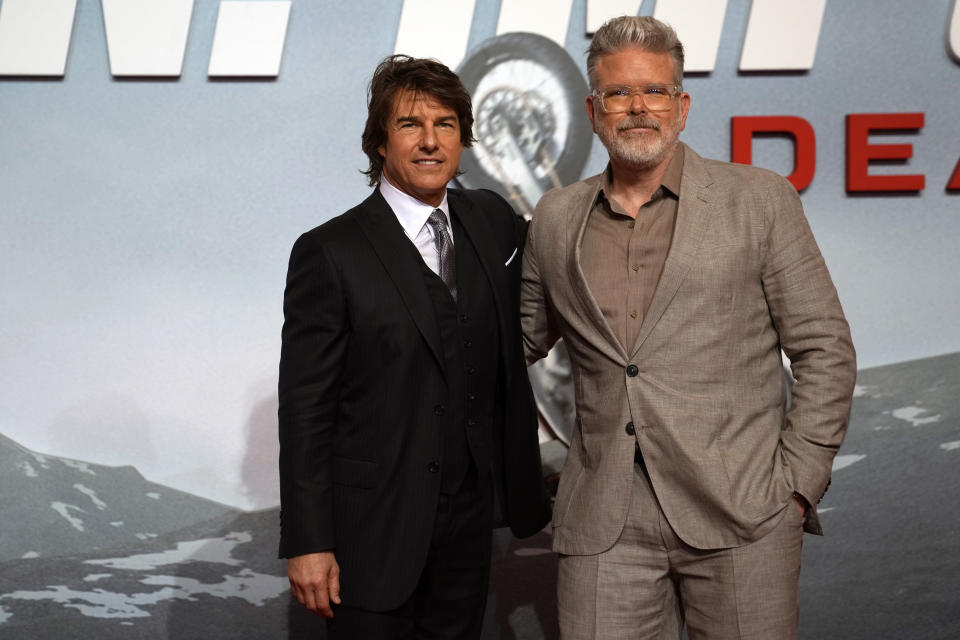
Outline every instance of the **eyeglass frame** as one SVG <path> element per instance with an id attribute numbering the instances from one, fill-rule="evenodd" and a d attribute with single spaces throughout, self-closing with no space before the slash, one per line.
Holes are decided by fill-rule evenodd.
<path id="1" fill-rule="evenodd" d="M 629 106 L 621 111 L 611 111 L 607 108 L 603 97 L 602 92 L 617 88 L 625 89 L 629 89 L 629 97 L 639 96 L 642 104 L 645 108 L 651 111 L 658 112 L 669 111 L 670 107 L 660 110 L 651 109 L 647 104 L 645 90 L 652 87 L 658 87 L 668 90 L 669 99 L 672 100 L 683 95 L 684 91 L 682 85 L 676 84 L 647 83 L 638 87 L 634 87 L 629 85 L 610 85 L 602 89 L 596 89 L 589 94 L 598 100 L 601 108 L 603 112 L 608 114 L 615 113 L 624 113 L 629 111 Z"/>

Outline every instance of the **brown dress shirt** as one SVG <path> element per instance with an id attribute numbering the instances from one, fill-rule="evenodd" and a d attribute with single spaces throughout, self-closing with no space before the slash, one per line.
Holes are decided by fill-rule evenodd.
<path id="1" fill-rule="evenodd" d="M 602 186 L 588 218 L 581 245 L 581 266 L 591 292 L 610 326 L 628 354 L 632 353 L 633 346 L 659 280 L 671 244 L 676 216 L 683 164 L 683 147 L 679 144 L 658 188 L 647 203 L 640 207 L 634 220 L 615 199 L 609 196 L 612 186 L 610 165 L 603 174 Z"/>

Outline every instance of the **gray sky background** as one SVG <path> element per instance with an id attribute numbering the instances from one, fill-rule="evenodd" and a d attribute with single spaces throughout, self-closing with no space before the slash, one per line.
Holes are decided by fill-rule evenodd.
<path id="1" fill-rule="evenodd" d="M 212 82 L 205 78 L 218 2 L 197 1 L 181 78 L 167 82 L 111 79 L 99 2 L 80 0 L 65 79 L 49 81 L 0 79 L 0 397 L 0 432 L 33 449 L 108 464 L 135 464 L 148 478 L 243 508 L 276 503 L 273 475 L 261 471 L 275 462 L 275 392 L 283 283 L 289 249 L 298 234 L 353 206 L 367 194 L 359 142 L 365 116 L 365 85 L 378 60 L 393 52 L 401 2 L 319 2 L 294 0 L 280 75 L 275 81 Z M 703 155 L 728 160 L 731 115 L 798 115 L 810 121 L 817 134 L 817 172 L 802 198 L 851 324 L 862 368 L 959 351 L 960 196 L 943 190 L 960 155 L 960 64 L 948 55 L 946 32 L 953 0 L 849 2 L 828 0 L 814 68 L 807 74 L 738 74 L 736 70 L 750 6 L 746 0 L 730 0 L 715 71 L 685 79 L 693 104 L 684 139 Z M 881 137 L 876 142 L 913 143 L 914 156 L 906 166 L 877 167 L 872 172 L 924 173 L 928 187 L 917 195 L 850 197 L 844 191 L 845 115 L 869 112 L 924 112 L 926 125 L 916 134 Z M 754 143 L 754 163 L 785 173 L 793 167 L 791 147 L 779 138 Z M 575 0 L 566 49 L 583 69 L 585 2 Z M 493 35 L 499 3 L 478 0 L 470 47 Z M 596 142 L 584 176 L 601 170 L 606 155 Z"/>

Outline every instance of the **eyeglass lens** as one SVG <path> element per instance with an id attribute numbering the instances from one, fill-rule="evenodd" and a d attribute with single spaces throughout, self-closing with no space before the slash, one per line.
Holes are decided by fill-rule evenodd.
<path id="1" fill-rule="evenodd" d="M 601 90 L 600 95 L 604 109 L 609 112 L 621 112 L 629 110 L 635 95 L 640 96 L 645 107 L 652 111 L 661 111 L 669 109 L 672 96 L 671 88 L 663 85 L 649 85 L 637 88 L 625 86 L 609 87 Z"/>

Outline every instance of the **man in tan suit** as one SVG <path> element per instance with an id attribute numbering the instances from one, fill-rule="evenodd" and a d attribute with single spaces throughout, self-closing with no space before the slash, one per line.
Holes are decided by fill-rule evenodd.
<path id="1" fill-rule="evenodd" d="M 691 97 L 682 90 L 683 49 L 672 28 L 650 17 L 623 17 L 609 21 L 594 36 L 587 63 L 592 93 L 586 100 L 587 115 L 611 158 L 604 173 L 545 195 L 537 206 L 524 256 L 521 310 L 528 363 L 542 357 L 562 337 L 570 354 L 576 398 L 576 426 L 556 498 L 553 521 L 555 550 L 560 553 L 558 592 L 562 638 L 658 638 L 671 623 L 676 596 L 691 640 L 725 638 L 785 639 L 796 635 L 802 530 L 821 533 L 815 507 L 829 483 L 832 462 L 845 432 L 856 372 L 854 349 L 837 295 L 794 189 L 784 178 L 762 169 L 704 159 L 678 140 L 690 109 Z M 790 359 L 795 382 L 788 405 L 781 364 L 781 348 Z"/>

